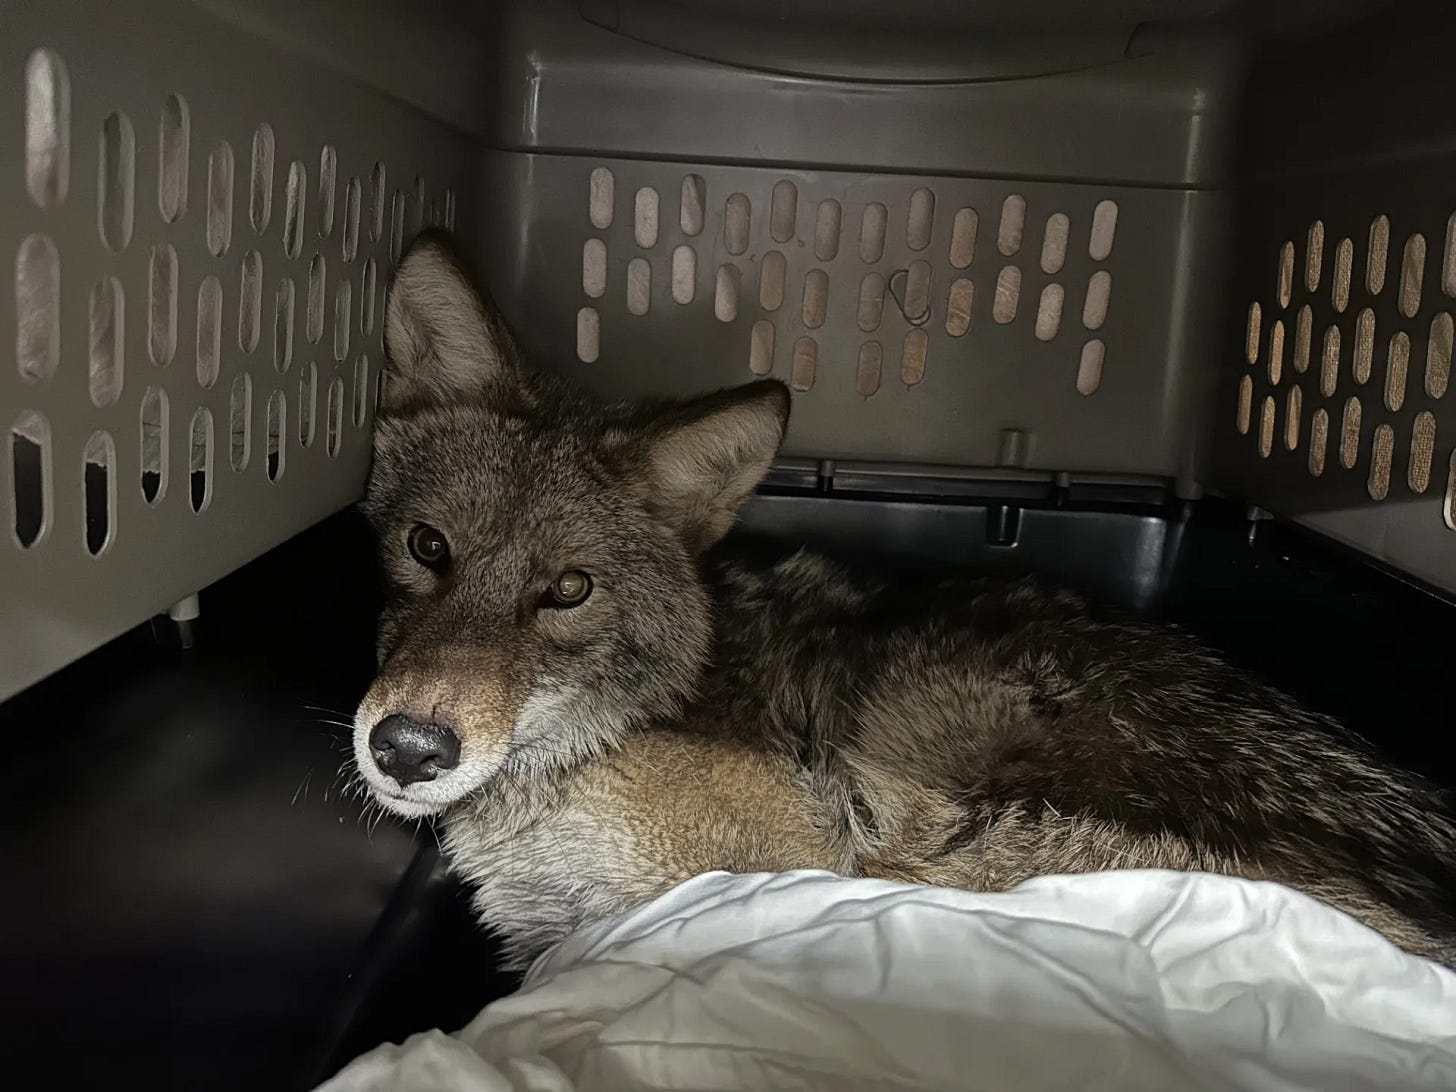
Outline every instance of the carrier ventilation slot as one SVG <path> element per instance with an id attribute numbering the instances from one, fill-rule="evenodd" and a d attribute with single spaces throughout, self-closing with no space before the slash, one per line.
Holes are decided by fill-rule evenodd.
<path id="1" fill-rule="evenodd" d="M 16 541 L 22 548 L 30 548 L 36 545 L 48 527 L 51 504 L 51 440 L 49 422 L 37 411 L 25 411 L 10 426 L 10 505 L 13 516 L 12 531 Z"/>

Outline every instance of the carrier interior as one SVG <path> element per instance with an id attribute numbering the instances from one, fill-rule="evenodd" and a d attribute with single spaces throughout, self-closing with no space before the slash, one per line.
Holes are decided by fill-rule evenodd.
<path id="1" fill-rule="evenodd" d="M 6 732 L 5 1024 L 17 1048 L 64 1067 L 66 1085 L 308 1088 L 362 1049 L 430 1026 L 457 1027 L 511 987 L 429 832 L 365 815 L 343 772 L 354 705 L 371 678 L 377 589 L 369 530 L 349 507 L 363 489 L 381 372 L 384 289 L 401 249 L 422 225 L 454 229 L 535 359 L 608 396 L 684 395 L 772 374 L 795 391 L 786 449 L 735 534 L 821 549 L 879 574 L 941 566 L 1041 577 L 1083 591 L 1103 608 L 1171 620 L 1444 785 L 1456 786 L 1445 737 L 1456 586 L 1456 417 L 1448 391 L 1456 300 L 1456 131 L 1447 56 L 1456 18 L 1440 4 L 1146 0 L 784 5 L 752 0 L 541 0 L 501 3 L 78 2 L 4 9 L 0 241 L 14 258 L 14 291 L 0 294 L 9 364 L 1 360 L 0 721 Z"/>

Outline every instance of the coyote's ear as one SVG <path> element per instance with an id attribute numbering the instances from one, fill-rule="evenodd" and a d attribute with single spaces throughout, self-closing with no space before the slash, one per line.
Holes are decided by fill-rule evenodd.
<path id="1" fill-rule="evenodd" d="M 789 390 L 779 381 L 765 380 L 711 394 L 658 412 L 639 435 L 628 471 L 651 512 L 681 534 L 690 551 L 706 550 L 727 532 L 741 504 L 763 477 L 782 443 L 790 409 Z"/>
<path id="2" fill-rule="evenodd" d="M 501 398 L 517 388 L 517 352 L 502 319 L 476 288 L 448 235 L 430 230 L 418 236 L 404 256 L 389 289 L 384 334 L 389 370 L 385 401 L 388 409 L 414 401 L 451 401 L 483 394 Z"/>

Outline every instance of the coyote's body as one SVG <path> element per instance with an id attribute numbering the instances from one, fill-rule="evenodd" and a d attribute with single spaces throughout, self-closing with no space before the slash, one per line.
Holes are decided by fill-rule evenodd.
<path id="1" fill-rule="evenodd" d="M 451 863 L 474 886 L 480 918 L 504 935 L 518 963 L 581 924 L 641 903 L 700 871 L 810 868 L 996 891 L 1038 874 L 1124 868 L 1200 869 L 1281 881 L 1333 902 L 1409 949 L 1450 961 L 1455 957 L 1456 824 L 1423 783 L 1384 764 L 1340 728 L 1232 669 L 1175 631 L 1095 620 L 1076 597 L 1023 584 L 865 582 L 808 553 L 755 567 L 711 549 L 778 449 L 788 411 L 786 390 L 770 382 L 668 406 L 602 406 L 523 366 L 498 316 L 475 294 L 440 241 L 426 238 L 407 255 L 392 293 L 386 334 L 393 372 L 379 426 L 367 509 L 378 530 L 392 596 L 380 628 L 381 675 L 360 708 L 355 743 L 361 773 L 384 806 L 404 816 L 441 815 Z"/>

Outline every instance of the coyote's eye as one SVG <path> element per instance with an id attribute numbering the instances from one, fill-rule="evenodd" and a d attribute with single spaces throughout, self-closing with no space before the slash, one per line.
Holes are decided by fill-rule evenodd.
<path id="1" fill-rule="evenodd" d="M 442 532 L 435 528 L 426 524 L 418 524 L 411 531 L 408 538 L 408 547 L 413 557 L 422 565 L 436 572 L 444 572 L 449 565 L 450 555 L 448 542 Z"/>
<path id="2" fill-rule="evenodd" d="M 561 574 L 552 584 L 548 593 L 548 605 L 557 608 L 569 608 L 578 606 L 588 598 L 592 589 L 591 578 L 584 572 L 573 570 Z"/>

